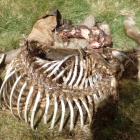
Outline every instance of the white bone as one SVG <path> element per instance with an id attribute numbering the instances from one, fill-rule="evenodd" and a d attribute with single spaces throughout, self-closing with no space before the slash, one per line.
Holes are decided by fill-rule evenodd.
<path id="1" fill-rule="evenodd" d="M 65 82 L 64 83 L 66 86 L 71 77 L 73 72 L 74 65 L 74 61 L 72 61 L 72 66 L 67 77 Z"/>
<path id="2" fill-rule="evenodd" d="M 93 85 L 92 76 L 89 76 L 88 78 L 90 86 L 91 87 L 95 86 Z"/>
<path id="3" fill-rule="evenodd" d="M 6 77 L 6 75 L 7 77 L 13 68 L 12 63 L 13 65 L 14 61 L 13 59 L 12 61 L 8 67 L 8 70 L 7 68 L 5 79 Z"/>
<path id="4" fill-rule="evenodd" d="M 88 107 L 86 103 L 82 100 L 81 100 L 88 114 L 89 120 L 91 124 L 91 115 Z"/>
<path id="5" fill-rule="evenodd" d="M 5 85 L 5 84 L 10 77 L 15 73 L 15 70 L 13 71 L 9 74 L 8 74 L 6 78 L 5 76 L 4 82 L 2 84 L 0 91 L 0 96 L 1 94 L 3 89 Z"/>
<path id="6" fill-rule="evenodd" d="M 81 89 L 83 89 L 86 77 L 87 77 L 89 67 L 87 66 L 89 65 L 88 62 L 88 57 L 86 57 L 86 61 L 87 59 L 86 64 L 86 69 L 84 75 L 84 76 L 81 83 L 79 87 Z"/>
<path id="7" fill-rule="evenodd" d="M 69 86 L 73 86 L 72 85 L 75 80 L 77 75 L 77 71 L 78 69 L 77 70 L 78 66 L 78 56 L 75 56 L 75 64 L 73 76 L 69 84 Z"/>
<path id="8" fill-rule="evenodd" d="M 13 112 L 12 107 L 12 98 L 14 91 L 15 88 L 17 84 L 21 78 L 21 74 L 16 80 L 12 88 L 10 95 L 10 109 L 13 116 L 16 117 Z"/>
<path id="9" fill-rule="evenodd" d="M 96 86 L 97 81 L 95 73 L 93 76 L 93 81 Z"/>
<path id="10" fill-rule="evenodd" d="M 28 123 L 27 114 L 27 109 L 30 98 L 33 92 L 34 88 L 35 87 L 31 86 L 29 93 L 26 100 L 24 114 L 25 122 Z"/>
<path id="11" fill-rule="evenodd" d="M 69 70 L 69 67 L 67 67 L 59 73 L 53 80 L 54 81 L 55 81 L 61 77 L 62 75 L 63 77 L 63 75 L 68 68 Z"/>
<path id="12" fill-rule="evenodd" d="M 70 55 L 66 57 L 61 61 L 59 63 L 48 76 L 49 77 L 51 77 L 60 67 L 66 60 L 74 56 L 75 55 Z"/>
<path id="13" fill-rule="evenodd" d="M 20 114 L 19 105 L 21 97 L 25 87 L 27 86 L 27 82 L 25 82 L 22 87 L 20 91 L 17 103 L 17 110 L 19 117 L 19 118 L 23 120 Z"/>
<path id="14" fill-rule="evenodd" d="M 48 62 L 44 64 L 41 68 L 46 68 L 51 64 L 56 63 L 56 61 L 51 61 L 53 62 Z"/>
<path id="15" fill-rule="evenodd" d="M 46 94 L 46 105 L 44 117 L 44 124 L 47 124 L 47 117 L 49 105 L 50 101 L 49 96 L 49 94 Z"/>
<path id="16" fill-rule="evenodd" d="M 85 88 L 89 87 L 88 86 L 88 78 L 86 78 L 85 81 Z"/>
<path id="17" fill-rule="evenodd" d="M 96 94 L 93 94 L 94 100 L 96 102 L 98 102 L 98 98 Z"/>
<path id="18" fill-rule="evenodd" d="M 51 125 L 50 129 L 53 129 L 55 122 L 55 120 L 58 108 L 57 98 L 55 94 L 54 99 L 54 112 Z"/>
<path id="19" fill-rule="evenodd" d="M 67 100 L 70 108 L 70 131 L 73 130 L 74 124 L 74 119 L 73 121 L 74 117 L 74 110 L 71 102 L 68 98 Z"/>
<path id="20" fill-rule="evenodd" d="M 7 81 L 5 84 L 5 87 L 3 91 L 3 98 L 5 103 L 9 108 L 10 110 L 10 107 L 7 102 L 6 100 L 6 96 L 5 96 L 7 93 Z"/>
<path id="21" fill-rule="evenodd" d="M 103 95 L 99 89 L 98 92 L 101 99 L 103 96 Z"/>
<path id="22" fill-rule="evenodd" d="M 34 129 L 34 123 L 33 125 L 34 119 L 34 117 L 37 106 L 40 99 L 41 93 L 42 92 L 38 91 L 37 95 L 34 106 L 33 107 L 31 114 L 31 128 Z"/>
<path id="23" fill-rule="evenodd" d="M 61 100 L 62 111 L 61 122 L 60 123 L 59 132 L 62 131 L 63 126 L 64 122 L 65 110 L 65 105 L 63 100 Z"/>
<path id="24" fill-rule="evenodd" d="M 88 94 L 87 98 L 89 103 L 92 104 L 92 99 Z"/>
<path id="25" fill-rule="evenodd" d="M 81 59 L 80 64 L 80 71 L 79 76 L 77 80 L 75 85 L 73 85 L 77 87 L 83 76 L 83 63 L 84 63 Z"/>
<path id="26" fill-rule="evenodd" d="M 81 129 L 83 127 L 84 123 L 83 116 L 83 112 L 81 107 L 77 99 L 74 99 L 75 102 L 79 110 L 80 115 L 81 119 L 80 118 L 81 122 Z"/>
<path id="27" fill-rule="evenodd" d="M 57 62 L 53 64 L 43 72 L 45 73 L 52 70 L 53 69 L 55 69 L 53 68 L 61 62 Z"/>

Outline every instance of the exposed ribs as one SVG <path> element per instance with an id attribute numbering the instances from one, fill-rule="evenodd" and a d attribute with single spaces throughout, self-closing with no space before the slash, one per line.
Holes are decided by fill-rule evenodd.
<path id="1" fill-rule="evenodd" d="M 98 53 L 93 50 L 87 51 L 84 55 L 80 52 L 78 53 L 65 56 L 60 60 L 48 60 L 47 57 L 45 59 L 38 55 L 40 52 L 33 53 L 34 49 L 38 49 L 37 47 L 28 49 L 31 46 L 28 46 L 23 49 L 11 63 L 8 68 L 6 74 L 4 81 L 1 87 L 0 94 L 3 97 L 4 101 L 11 111 L 14 116 L 19 118 L 30 124 L 33 129 L 35 128 L 37 120 L 40 119 L 41 115 L 37 115 L 40 110 L 44 110 L 43 111 L 44 124 L 48 124 L 50 119 L 51 121 L 50 129 L 53 129 L 59 117 L 59 132 L 63 129 L 65 121 L 65 117 L 69 115 L 69 126 L 71 131 L 74 128 L 75 116 L 77 110 L 79 111 L 79 115 L 81 124 L 81 127 L 83 127 L 85 122 L 84 121 L 86 115 L 88 118 L 88 123 L 92 122 L 93 111 L 100 102 L 111 97 L 117 100 L 118 95 L 117 88 L 117 81 L 115 76 L 116 72 L 110 64 Z M 52 114 L 52 117 L 49 115 Z"/>

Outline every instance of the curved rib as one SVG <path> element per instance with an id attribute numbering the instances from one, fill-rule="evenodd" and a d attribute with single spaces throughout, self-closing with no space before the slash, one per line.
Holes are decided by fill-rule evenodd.
<path id="1" fill-rule="evenodd" d="M 66 57 L 61 61 L 59 63 L 48 76 L 49 77 L 51 77 L 60 67 L 66 60 L 74 56 L 75 55 L 70 55 Z"/>
<path id="2" fill-rule="evenodd" d="M 63 126 L 64 122 L 65 110 L 65 105 L 63 100 L 61 100 L 62 111 L 61 122 L 60 123 L 59 132 L 62 131 Z"/>
<path id="3" fill-rule="evenodd" d="M 81 59 L 80 64 L 80 71 L 79 76 L 74 86 L 77 87 L 83 76 L 83 61 Z"/>
<path id="4" fill-rule="evenodd" d="M 15 73 L 15 70 L 13 71 L 5 77 L 4 82 L 2 84 L 0 91 L 0 96 L 1 94 L 5 84 L 10 77 Z M 5 93 L 4 92 L 4 94 L 5 94 Z"/>
<path id="5" fill-rule="evenodd" d="M 85 81 L 85 88 L 89 87 L 88 86 L 88 78 L 86 78 Z"/>
<path id="6" fill-rule="evenodd" d="M 54 112 L 52 121 L 50 129 L 53 129 L 55 122 L 55 120 L 58 108 L 57 98 L 55 94 L 54 99 Z"/>
<path id="7" fill-rule="evenodd" d="M 7 81 L 5 84 L 5 87 L 3 91 L 3 98 L 6 105 L 10 108 L 10 107 L 7 102 L 6 100 L 6 96 L 5 96 L 7 93 Z"/>
<path id="8" fill-rule="evenodd" d="M 19 118 L 23 120 L 20 114 L 19 106 L 21 97 L 25 87 L 27 86 L 27 82 L 25 82 L 22 87 L 20 91 L 17 103 L 17 110 L 19 117 Z"/>
<path id="9" fill-rule="evenodd" d="M 13 112 L 12 107 L 12 98 L 14 91 L 15 88 L 17 84 L 21 78 L 21 74 L 16 80 L 11 91 L 10 96 L 10 109 L 13 116 L 16 117 Z"/>
<path id="10" fill-rule="evenodd" d="M 64 83 L 64 85 L 68 85 L 67 84 L 71 77 L 73 72 L 74 65 L 74 61 L 72 61 L 72 66 L 66 79 Z"/>
<path id="11" fill-rule="evenodd" d="M 88 107 L 86 103 L 82 100 L 81 100 L 88 114 L 89 120 L 91 124 L 91 115 Z"/>
<path id="12" fill-rule="evenodd" d="M 67 99 L 70 109 L 70 131 L 73 130 L 74 124 L 74 119 L 73 121 L 74 117 L 74 110 L 72 104 L 69 99 Z"/>
<path id="13" fill-rule="evenodd" d="M 49 105 L 50 103 L 49 94 L 46 94 L 46 107 L 44 117 L 44 124 L 47 124 L 47 117 Z"/>
<path id="14" fill-rule="evenodd" d="M 96 94 L 93 94 L 94 100 L 96 102 L 98 102 L 98 98 Z"/>
<path id="15" fill-rule="evenodd" d="M 79 110 L 80 115 L 81 119 L 81 127 L 83 127 L 84 123 L 83 116 L 83 112 L 81 107 L 77 99 L 74 99 L 75 102 Z"/>
<path id="16" fill-rule="evenodd" d="M 89 68 L 88 57 L 86 57 L 86 69 L 84 75 L 84 76 L 80 85 L 79 88 L 82 89 L 84 88 L 85 79 L 87 78 L 88 70 Z"/>
<path id="17" fill-rule="evenodd" d="M 35 112 L 39 101 L 40 99 L 41 93 L 42 92 L 38 91 L 37 95 L 34 106 L 33 107 L 31 114 L 31 128 L 34 129 L 34 124 L 33 124 Z"/>
<path id="18" fill-rule="evenodd" d="M 34 88 L 35 87 L 31 86 L 29 93 L 27 97 L 25 105 L 24 114 L 25 122 L 28 123 L 27 116 L 27 109 L 30 98 L 33 92 Z"/>
<path id="19" fill-rule="evenodd" d="M 14 64 L 14 60 L 12 60 L 12 61 L 8 67 L 8 69 L 7 69 L 5 78 L 8 76 L 13 67 L 12 66 L 13 62 Z"/>
<path id="20" fill-rule="evenodd" d="M 51 64 L 54 62 L 46 62 L 46 63 L 39 67 L 37 70 L 42 70 L 40 69 L 46 68 Z M 55 62 L 56 62 L 56 61 L 55 60 Z"/>
<path id="21" fill-rule="evenodd" d="M 89 76 L 88 78 L 90 86 L 91 87 L 95 86 L 93 84 L 92 76 Z"/>
<path id="22" fill-rule="evenodd" d="M 55 66 L 59 64 L 59 62 L 57 62 L 53 64 L 43 72 L 45 73 L 53 69 L 54 69 Z"/>
<path id="23" fill-rule="evenodd" d="M 92 104 L 92 99 L 88 94 L 87 98 L 89 103 Z"/>
<path id="24" fill-rule="evenodd" d="M 77 70 L 78 66 L 78 56 L 75 56 L 75 64 L 73 76 L 69 84 L 69 86 L 73 86 L 72 85 L 76 78 L 78 69 Z"/>
<path id="25" fill-rule="evenodd" d="M 69 69 L 69 67 L 67 67 L 59 73 L 53 80 L 54 81 L 55 81 L 60 78 L 60 77 L 64 75 L 65 71 Z"/>

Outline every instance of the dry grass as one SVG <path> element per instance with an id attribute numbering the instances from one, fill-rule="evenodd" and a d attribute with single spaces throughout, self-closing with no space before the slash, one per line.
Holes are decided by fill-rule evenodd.
<path id="1" fill-rule="evenodd" d="M 102 21 L 106 21 L 110 25 L 112 37 L 113 37 L 114 46 L 124 49 L 124 50 L 132 47 L 136 45 L 135 43 L 124 35 L 122 24 L 123 20 L 125 16 L 129 16 L 133 17 L 136 21 L 139 28 L 140 28 L 140 0 L 125 0 L 121 1 L 115 0 L 110 0 L 106 1 L 100 0 L 86 0 L 88 1 L 82 0 L 56 0 L 58 1 L 42 0 L 39 1 L 35 0 L 0 0 L 0 37 L 0 50 L 8 50 L 13 48 L 17 48 L 19 41 L 23 34 L 28 35 L 31 30 L 33 25 L 39 17 L 43 15 L 47 10 L 57 7 L 61 13 L 63 17 L 71 20 L 73 24 L 75 24 L 84 19 L 87 15 L 92 14 L 98 19 Z M 95 140 L 102 140 L 100 139 L 109 140 L 139 140 L 140 138 L 139 134 L 140 128 L 140 85 L 138 81 L 122 81 L 120 84 L 120 100 L 118 104 L 113 106 L 112 109 L 115 110 L 115 115 L 112 121 L 106 123 L 106 120 L 111 120 L 109 116 L 106 116 L 107 119 L 104 120 L 105 114 L 101 116 L 103 119 L 99 125 L 100 127 L 97 132 Z M 39 127 L 38 131 L 31 130 L 29 126 L 21 122 L 16 120 L 13 116 L 4 114 L 0 114 L 0 139 L 5 140 L 18 140 L 27 139 L 25 140 L 56 139 L 60 140 L 65 138 L 56 137 L 56 131 L 51 131 L 43 126 Z"/>

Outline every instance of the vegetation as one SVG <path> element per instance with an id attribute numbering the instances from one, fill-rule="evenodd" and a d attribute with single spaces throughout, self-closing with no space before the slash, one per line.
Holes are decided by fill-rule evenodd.
<path id="1" fill-rule="evenodd" d="M 101 22 L 106 21 L 110 25 L 114 46 L 126 50 L 137 45 L 131 40 L 124 35 L 122 23 L 125 16 L 129 16 L 133 17 L 136 21 L 138 27 L 140 28 L 140 9 L 139 11 L 140 4 L 140 0 L 107 0 L 109 1 L 101 0 L 53 0 L 55 1 L 49 0 L 0 0 L 0 49 L 1 51 L 13 49 L 18 47 L 19 40 L 21 39 L 23 35 L 27 36 L 30 32 L 34 24 L 40 16 L 42 16 L 46 11 L 55 7 L 60 11 L 63 17 L 71 20 L 72 24 L 76 24 L 82 20 L 90 14 L 94 15 L 97 19 L 101 20 Z M 139 140 L 140 138 L 140 85 L 139 81 L 120 81 L 120 100 L 117 105 L 112 105 L 110 110 L 110 114 L 103 113 L 100 115 L 101 119 L 100 126 L 97 130 L 95 136 L 95 140 Z M 0 112 L 0 139 L 7 140 L 13 140 L 11 139 L 19 140 L 26 139 L 26 140 L 55 139 L 56 140 L 67 139 L 56 136 L 55 131 L 50 132 L 41 126 L 38 131 L 34 131 L 30 129 L 30 127 L 20 121 L 18 121 L 10 115 L 1 111 Z"/>

